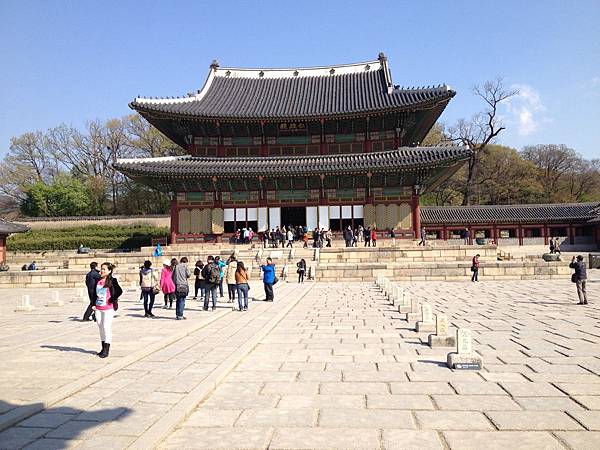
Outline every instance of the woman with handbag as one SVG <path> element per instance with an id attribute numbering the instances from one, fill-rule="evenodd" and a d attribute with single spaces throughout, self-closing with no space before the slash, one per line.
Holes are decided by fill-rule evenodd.
<path id="1" fill-rule="evenodd" d="M 172 276 L 174 268 L 177 264 L 177 261 L 174 257 L 170 262 L 167 258 L 163 262 L 163 268 L 161 272 L 160 281 L 160 287 L 164 295 L 164 309 L 170 308 L 172 309 L 175 298 L 175 285 L 173 281 Z"/>
<path id="2" fill-rule="evenodd" d="M 140 283 L 144 304 L 144 310 L 146 318 L 154 317 L 152 310 L 154 303 L 156 294 L 160 291 L 158 274 L 151 268 L 152 263 L 149 259 L 144 262 L 143 268 L 140 271 Z"/>
<path id="3" fill-rule="evenodd" d="M 115 266 L 108 262 L 101 264 L 100 273 L 100 277 L 96 281 L 93 293 L 94 308 L 97 312 L 96 319 L 99 329 L 102 346 L 102 350 L 96 354 L 102 358 L 108 357 L 112 338 L 112 321 L 114 316 L 114 312 L 118 310 L 118 300 L 123 292 L 116 278 L 113 278 L 113 271 Z"/>
<path id="4" fill-rule="evenodd" d="M 476 254 L 472 259 L 472 268 L 471 266 L 472 276 L 471 281 L 474 282 L 478 282 L 478 273 L 480 264 L 479 260 L 480 254 Z"/>
<path id="5" fill-rule="evenodd" d="M 297 268 L 298 278 L 298 283 L 303 283 L 306 269 L 306 263 L 305 259 L 302 258 L 297 264 L 298 270 Z"/>
<path id="6" fill-rule="evenodd" d="M 176 299 L 176 320 L 182 320 L 186 319 L 183 314 L 185 306 L 185 301 L 189 293 L 188 279 L 190 278 L 191 274 L 187 265 L 188 261 L 187 257 L 182 257 L 179 262 L 175 267 L 172 275 L 174 283 L 176 287 L 175 291 Z"/>
<path id="7" fill-rule="evenodd" d="M 248 292 L 250 288 L 248 282 L 249 277 L 246 269 L 243 262 L 239 261 L 236 266 L 235 275 L 235 279 L 237 292 L 239 311 L 247 311 L 248 307 Z"/>

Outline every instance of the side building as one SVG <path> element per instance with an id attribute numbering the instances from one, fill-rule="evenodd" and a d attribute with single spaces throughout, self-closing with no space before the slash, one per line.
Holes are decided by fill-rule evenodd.
<path id="1" fill-rule="evenodd" d="M 114 167 L 134 180 L 171 195 L 171 242 L 178 243 L 219 240 L 244 227 L 260 232 L 286 225 L 337 230 L 361 225 L 379 230 L 396 229 L 398 237 L 419 238 L 420 222 L 419 197 L 452 175 L 471 155 L 465 147 L 418 147 L 455 93 L 446 85 L 417 88 L 402 88 L 393 84 L 386 56 L 380 54 L 377 60 L 360 63 L 307 68 L 275 69 L 222 68 L 216 61 L 212 63 L 203 88 L 182 98 L 135 98 L 129 105 L 164 134 L 187 151 L 187 156 L 118 160 Z"/>

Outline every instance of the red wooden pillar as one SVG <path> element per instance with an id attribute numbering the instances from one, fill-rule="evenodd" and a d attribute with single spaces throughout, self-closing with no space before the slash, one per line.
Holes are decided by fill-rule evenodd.
<path id="1" fill-rule="evenodd" d="M 567 229 L 568 230 L 569 242 L 572 246 L 574 244 L 575 230 L 573 225 L 569 225 Z"/>
<path id="2" fill-rule="evenodd" d="M 442 238 L 445 242 L 448 238 L 448 231 L 446 225 L 443 225 L 442 230 Z"/>
<path id="3" fill-rule="evenodd" d="M 415 191 L 413 191 L 412 198 L 412 204 L 413 224 L 413 228 L 416 240 L 421 238 L 421 220 L 420 215 L 419 194 Z"/>
<path id="4" fill-rule="evenodd" d="M 544 238 L 544 245 L 549 245 L 549 228 L 547 225 L 543 225 L 542 230 Z"/>
<path id="5" fill-rule="evenodd" d="M 178 223 L 178 209 L 177 204 L 176 193 L 174 198 L 171 202 L 171 207 L 170 211 L 171 215 L 171 229 L 170 227 L 171 235 L 171 245 L 176 244 L 179 224 Z"/>
<path id="6" fill-rule="evenodd" d="M 519 246 L 522 246 L 523 244 L 523 235 L 524 231 L 522 225 L 519 224 L 518 229 L 518 238 Z"/>
<path id="7" fill-rule="evenodd" d="M 5 263 L 6 259 L 6 235 L 0 235 L 0 263 Z"/>

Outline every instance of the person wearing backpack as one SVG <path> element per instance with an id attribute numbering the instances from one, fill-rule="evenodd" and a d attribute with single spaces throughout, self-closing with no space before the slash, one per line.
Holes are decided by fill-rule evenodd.
<path id="1" fill-rule="evenodd" d="M 195 281 L 194 287 L 195 291 L 193 299 L 196 300 L 198 296 L 199 291 L 203 299 L 204 295 L 205 285 L 205 281 L 202 275 L 202 270 L 204 267 L 204 263 L 200 260 L 198 260 L 195 265 L 194 271 Z"/>
<path id="2" fill-rule="evenodd" d="M 218 284 L 220 296 L 221 298 L 224 297 L 223 287 L 224 273 L 224 269 L 226 265 L 221 259 L 218 255 L 214 258 L 214 262 L 217 266 L 218 265 L 220 273 L 219 280 L 219 284 Z"/>
<path id="3" fill-rule="evenodd" d="M 306 270 L 306 262 L 304 258 L 302 258 L 297 264 L 298 270 L 297 268 L 298 278 L 298 283 L 303 283 Z"/>
<path id="4" fill-rule="evenodd" d="M 160 291 L 158 274 L 151 267 L 152 263 L 150 260 L 146 260 L 139 274 L 140 276 L 140 285 L 144 302 L 144 310 L 146 318 L 153 317 L 152 310 L 154 303 L 156 294 Z"/>
<path id="5" fill-rule="evenodd" d="M 234 255 L 231 255 L 225 270 L 225 277 L 228 289 L 228 303 L 234 302 L 236 295 L 237 288 L 236 284 L 235 275 L 237 268 L 238 263 Z"/>
<path id="6" fill-rule="evenodd" d="M 263 281 L 265 293 L 266 296 L 265 301 L 272 302 L 274 301 L 274 297 L 273 286 L 277 281 L 275 274 L 275 266 L 272 260 L 269 256 L 266 260 L 267 264 L 259 266 L 263 273 Z"/>
<path id="7" fill-rule="evenodd" d="M 220 269 L 213 256 L 212 255 L 207 257 L 207 263 L 204 267 L 202 274 L 205 280 L 205 293 L 203 310 L 208 312 L 209 296 L 212 296 L 212 311 L 216 311 L 217 297 L 217 290 L 221 280 L 220 273 Z"/>
<path id="8" fill-rule="evenodd" d="M 186 319 L 184 316 L 185 301 L 189 293 L 188 279 L 190 278 L 191 274 L 187 265 L 188 261 L 187 257 L 182 257 L 179 262 L 175 267 L 172 275 L 175 286 L 176 304 L 176 320 L 182 320 Z"/>

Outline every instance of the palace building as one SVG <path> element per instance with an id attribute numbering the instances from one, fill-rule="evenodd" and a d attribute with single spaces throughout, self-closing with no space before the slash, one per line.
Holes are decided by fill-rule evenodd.
<path id="1" fill-rule="evenodd" d="M 129 105 L 169 138 L 187 151 L 187 156 L 119 160 L 114 166 L 124 174 L 151 187 L 171 194 L 171 243 L 217 240 L 246 226 L 260 232 L 287 224 L 340 230 L 349 225 L 356 228 L 359 224 L 382 231 L 394 228 L 399 237 L 419 237 L 420 223 L 419 197 L 450 177 L 471 155 L 470 150 L 458 146 L 424 147 L 418 146 L 456 93 L 446 85 L 406 88 L 394 85 L 386 56 L 382 52 L 376 60 L 359 63 L 306 68 L 266 69 L 225 68 L 213 61 L 203 87 L 196 92 L 177 98 L 135 98 Z"/>

